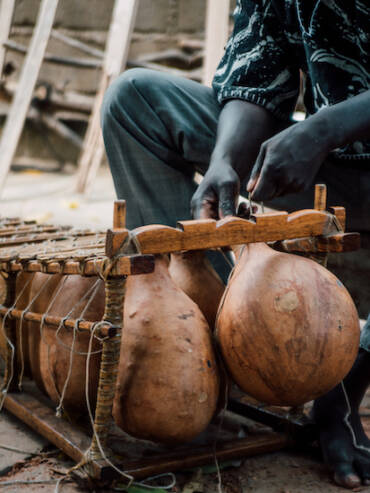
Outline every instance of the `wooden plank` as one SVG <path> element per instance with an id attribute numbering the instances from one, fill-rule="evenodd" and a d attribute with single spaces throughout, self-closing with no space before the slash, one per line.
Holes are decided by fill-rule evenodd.
<path id="1" fill-rule="evenodd" d="M 104 94 L 109 85 L 120 73 L 125 68 L 127 61 L 129 47 L 138 7 L 138 0 L 116 0 L 114 6 L 106 47 L 104 62 L 103 72 L 100 84 L 84 141 L 83 149 L 79 160 L 77 177 L 76 182 L 76 191 L 79 193 L 86 193 L 90 188 L 94 180 L 103 157 L 104 153 L 104 145 L 100 128 L 100 109 Z"/>
<path id="2" fill-rule="evenodd" d="M 95 57 L 99 59 L 104 58 L 104 52 L 101 50 L 88 45 L 87 44 L 76 39 L 66 35 L 57 30 L 53 29 L 51 32 L 51 36 L 56 39 L 70 46 L 78 49 L 83 52 Z"/>
<path id="3" fill-rule="evenodd" d="M 295 414 L 291 408 L 286 408 L 264 404 L 257 401 L 251 397 L 244 394 L 243 395 L 238 391 L 233 391 L 227 405 L 227 409 L 234 413 L 264 424 L 273 428 L 274 430 L 282 432 L 283 431 L 296 438 L 301 440 L 312 441 L 317 438 L 318 430 L 316 424 L 307 416 L 303 413 Z"/>
<path id="4" fill-rule="evenodd" d="M 8 38 L 10 31 L 14 12 L 15 4 L 15 0 L 1 0 L 0 13 L 0 79 L 3 79 L 3 70 L 5 61 L 6 49 L 4 45 L 5 42 Z"/>
<path id="5" fill-rule="evenodd" d="M 0 194 L 2 190 L 17 147 L 27 114 L 47 44 L 58 4 L 58 0 L 42 0 L 37 21 L 28 52 L 23 65 L 20 77 L 18 88 L 4 127 L 0 144 Z"/>
<path id="6" fill-rule="evenodd" d="M 291 442 L 288 436 L 280 433 L 269 432 L 230 441 L 219 441 L 216 446 L 210 445 L 199 446 L 191 444 L 168 453 L 151 454 L 147 457 L 134 460 L 125 459 L 122 463 L 115 462 L 118 467 L 129 472 L 135 479 L 140 479 L 166 472 L 188 469 L 214 463 L 215 455 L 219 461 L 223 461 L 254 456 L 261 454 L 280 450 L 287 447 Z M 33 386 L 26 383 L 27 392 L 17 393 L 8 393 L 4 402 L 4 407 L 35 431 L 43 436 L 78 463 L 83 459 L 91 441 L 90 437 L 78 428 L 67 421 L 56 417 L 54 409 L 45 403 L 44 399 Z M 117 477 L 117 472 L 103 462 L 92 461 L 88 466 L 91 475 L 96 478 L 106 479 Z"/>
<path id="7" fill-rule="evenodd" d="M 181 229 L 157 225 L 139 227 L 132 231 L 132 238 L 140 252 L 144 254 L 170 253 L 176 251 L 216 248 L 237 244 L 274 241 L 311 236 L 324 235 L 333 230 L 332 215 L 326 212 L 308 209 L 288 214 L 284 212 L 279 212 L 264 214 L 256 214 L 249 220 L 233 217 L 228 217 L 216 222 L 212 220 L 202 220 L 186 221 L 178 223 Z"/>
<path id="8" fill-rule="evenodd" d="M 155 455 L 151 454 L 151 457 L 134 461 L 124 461 L 123 467 L 126 472 L 137 479 L 141 479 L 166 472 L 185 470 L 208 464 L 214 464 L 216 455 L 218 461 L 226 461 L 236 459 L 251 457 L 262 454 L 277 451 L 288 447 L 291 443 L 290 438 L 285 434 L 269 432 L 258 435 L 245 438 L 222 442 L 221 440 L 217 442 L 215 447 L 209 445 L 201 446 L 191 445 L 186 449 L 175 451 L 171 454 L 161 454 Z M 102 470 L 102 477 L 108 476 L 112 477 L 112 474 L 118 474 L 111 471 Z"/>
<path id="9" fill-rule="evenodd" d="M 337 253 L 342 252 L 356 251 L 360 248 L 361 242 L 360 233 L 340 233 L 324 236 L 300 238 L 280 241 L 271 243 L 270 246 L 280 251 L 291 253 L 295 252 L 308 253 L 326 253 L 333 252 Z"/>
<path id="10" fill-rule="evenodd" d="M 41 262 L 42 261 L 33 260 L 26 262 L 19 262 L 15 261 L 7 262 L 0 262 L 0 270 L 7 272 L 18 272 L 22 271 L 29 272 L 40 272 L 52 274 L 57 274 L 91 276 L 95 276 L 100 275 L 101 271 L 106 265 L 106 258 L 92 258 L 81 262 L 68 260 Z M 138 275 L 154 272 L 154 257 L 151 255 L 130 255 L 130 256 L 118 258 L 110 272 L 110 277 L 119 277 L 127 275 Z"/>
<path id="11" fill-rule="evenodd" d="M 20 393 L 8 393 L 4 402 L 4 407 L 15 416 L 32 428 L 35 431 L 43 436 L 74 460 L 78 463 L 83 457 L 90 444 L 91 438 L 65 420 L 56 417 L 55 410 L 42 403 L 40 399 L 26 392 Z"/>
<path id="12" fill-rule="evenodd" d="M 205 50 L 203 76 L 202 83 L 210 87 L 217 67 L 221 59 L 229 33 L 229 22 L 230 0 L 207 0 L 206 21 L 205 31 L 206 35 L 205 44 Z"/>
<path id="13" fill-rule="evenodd" d="M 88 58 L 80 58 L 68 56 L 64 56 L 56 55 L 45 52 L 43 58 L 43 60 L 47 62 L 61 65 L 65 65 L 73 67 L 86 68 L 101 68 L 103 64 L 100 59 Z M 17 52 L 25 54 L 28 52 L 27 47 L 19 43 L 12 40 L 8 40 L 4 42 L 4 46 L 8 49 Z"/>

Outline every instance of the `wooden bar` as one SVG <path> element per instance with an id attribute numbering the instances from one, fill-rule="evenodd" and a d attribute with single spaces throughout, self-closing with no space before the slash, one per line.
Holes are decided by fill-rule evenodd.
<path id="1" fill-rule="evenodd" d="M 256 455 L 280 450 L 289 446 L 292 442 L 287 435 L 271 432 L 250 437 L 217 443 L 215 452 L 212 445 L 199 446 L 190 444 L 171 453 L 151 454 L 147 457 L 134 460 L 123 460 L 121 464 L 115 461 L 117 466 L 137 479 L 142 479 L 156 474 L 193 468 L 208 464 L 213 464 L 216 456 L 219 461 L 223 461 L 254 456 Z M 67 421 L 56 417 L 55 410 L 42 402 L 43 398 L 25 391 L 21 393 L 8 393 L 3 406 L 11 413 L 47 439 L 65 453 L 77 463 L 83 460 L 90 444 L 90 437 Z M 108 465 L 102 461 L 92 460 L 89 465 L 90 474 L 97 479 L 110 479 L 117 477 L 117 473 Z"/>
<path id="2" fill-rule="evenodd" d="M 90 437 L 85 434 L 67 421 L 56 417 L 54 409 L 42 403 L 40 399 L 24 391 L 20 393 L 8 393 L 4 402 L 4 407 L 11 413 L 47 439 L 75 461 L 78 462 L 82 459 L 90 443 Z"/>
<path id="3" fill-rule="evenodd" d="M 143 254 L 155 254 L 181 251 L 217 248 L 231 245 L 258 242 L 278 241 L 303 237 L 326 235 L 337 231 L 331 214 L 313 209 L 308 209 L 288 214 L 284 212 L 277 212 L 265 214 L 256 214 L 249 220 L 233 217 L 229 217 L 216 221 L 210 219 L 179 222 L 179 229 L 161 225 L 144 226 L 137 228 L 131 232 L 134 241 L 139 251 Z"/>
<path id="4" fill-rule="evenodd" d="M 52 274 L 78 275 L 89 276 L 95 276 L 100 275 L 103 268 L 106 263 L 106 258 L 99 258 L 82 261 L 53 261 L 43 262 L 35 260 L 31 260 L 26 262 L 12 261 L 2 261 L 0 256 L 0 270 L 7 272 L 18 272 L 22 271 L 29 272 L 40 272 Z M 126 275 L 136 275 L 154 272 L 154 257 L 151 255 L 130 255 L 132 256 L 121 257 L 116 260 L 110 272 L 110 277 L 118 277 Z"/>
<path id="5" fill-rule="evenodd" d="M 361 246 L 361 239 L 359 233 L 340 233 L 331 235 L 314 237 L 309 237 L 273 242 L 269 243 L 271 247 L 277 250 L 289 253 L 299 252 L 302 253 L 328 253 L 332 252 L 334 253 L 354 251 L 358 250 Z"/>
<path id="6" fill-rule="evenodd" d="M 38 17 L 28 51 L 27 55 L 24 62 L 20 76 L 19 85 L 3 129 L 0 142 L 0 154 L 1 158 L 0 179 L 0 192 L 2 191 L 7 175 L 13 159 L 24 124 L 43 58 L 46 48 L 59 0 L 42 0 L 40 5 Z"/>
<path id="7" fill-rule="evenodd" d="M 246 395 L 241 396 L 238 391 L 238 396 L 231 396 L 228 401 L 227 409 L 236 414 L 264 424 L 279 432 L 285 432 L 300 441 L 312 441 L 316 439 L 318 434 L 318 429 L 314 422 L 305 415 L 301 414 L 297 415 L 291 412 L 290 409 L 262 404 L 258 402 L 254 399 Z"/>
<path id="8" fill-rule="evenodd" d="M 175 472 L 181 470 L 186 470 L 208 464 L 215 464 L 215 455 L 219 461 L 225 461 L 256 456 L 261 454 L 278 451 L 288 447 L 292 443 L 290 439 L 287 435 L 273 432 L 269 432 L 263 434 L 249 437 L 216 443 L 215 450 L 211 445 L 199 446 L 195 446 L 190 444 L 188 448 L 176 451 L 171 454 L 158 454 L 147 459 L 141 459 L 136 461 L 126 462 L 122 464 L 125 471 L 137 479 L 143 479 L 158 474 L 169 472 Z M 106 471 L 103 468 L 102 477 L 112 477 L 112 474 L 117 475 L 114 470 Z"/>
<path id="9" fill-rule="evenodd" d="M 0 316 L 4 317 L 6 314 L 8 319 L 19 319 L 23 318 L 23 320 L 40 323 L 42 322 L 43 314 L 16 309 L 9 310 L 7 307 L 0 305 Z M 58 327 L 62 324 L 67 328 L 74 329 L 78 321 L 74 319 L 65 319 L 64 322 L 62 317 L 48 315 L 44 317 L 44 323 L 49 326 Z M 99 331 L 101 337 L 114 337 L 116 333 L 116 327 L 112 326 L 109 324 L 102 324 Z M 97 321 L 93 322 L 82 320 L 78 322 L 78 331 L 91 331 Z"/>

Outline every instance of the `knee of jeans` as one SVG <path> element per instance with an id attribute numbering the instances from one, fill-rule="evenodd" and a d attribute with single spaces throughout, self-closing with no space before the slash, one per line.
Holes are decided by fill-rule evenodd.
<path id="1" fill-rule="evenodd" d="M 115 114 L 125 112 L 130 112 L 130 108 L 134 109 L 138 107 L 138 99 L 142 99 L 144 94 L 146 98 L 150 98 L 150 94 L 157 79 L 161 79 L 156 71 L 142 68 L 134 68 L 126 71 L 119 76 L 108 88 L 104 96 L 101 113 L 103 123 L 107 118 L 109 119 L 113 112 Z"/>

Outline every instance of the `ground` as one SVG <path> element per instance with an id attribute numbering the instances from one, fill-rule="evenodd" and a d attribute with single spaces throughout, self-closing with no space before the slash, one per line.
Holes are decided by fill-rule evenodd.
<path id="1" fill-rule="evenodd" d="M 32 173 L 10 174 L 1 198 L 1 216 L 14 216 L 57 224 L 71 224 L 78 227 L 99 229 L 104 230 L 111 226 L 113 206 L 112 205 L 115 195 L 111 178 L 107 169 L 102 169 L 89 196 L 84 198 L 74 193 L 75 174 Z M 303 451 L 293 450 L 268 454 L 248 459 L 222 470 L 221 475 L 221 489 L 219 486 L 217 473 L 201 470 L 191 473 L 179 474 L 177 487 L 171 491 L 185 493 L 255 493 L 314 493 L 318 492 L 337 493 L 346 491 L 334 485 L 326 468 L 321 462 L 317 446 Z M 1 491 L 12 492 L 55 492 L 55 483 L 73 464 L 62 454 L 16 419 L 9 415 L 5 410 L 0 415 L 0 482 L 53 480 L 51 484 L 0 484 Z M 64 493 L 94 490 L 94 486 L 81 482 L 63 482 L 59 489 Z M 370 392 L 362 405 L 362 414 L 366 429 L 370 436 Z M 1 447 L 10 447 L 23 451 L 14 452 Z M 357 490 L 370 492 L 370 487 Z"/>

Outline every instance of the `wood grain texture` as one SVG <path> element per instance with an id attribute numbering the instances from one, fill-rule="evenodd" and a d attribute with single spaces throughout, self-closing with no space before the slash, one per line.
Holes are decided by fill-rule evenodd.
<path id="1" fill-rule="evenodd" d="M 323 235 L 329 232 L 333 227 L 332 217 L 329 213 L 312 209 L 307 209 L 289 214 L 285 212 L 275 212 L 264 214 L 256 214 L 249 220 L 229 216 L 218 221 L 209 219 L 178 222 L 178 228 L 173 228 L 166 226 L 156 225 L 140 227 L 132 231 L 132 237 L 140 252 L 153 254 L 191 250 L 215 248 L 238 244 L 274 241 L 302 237 Z"/>
<path id="2" fill-rule="evenodd" d="M 203 74 L 202 83 L 207 86 L 211 86 L 212 81 L 217 67 L 222 57 L 229 33 L 229 22 L 230 0 L 208 0 L 207 3 L 205 33 L 205 50 Z"/>
<path id="3" fill-rule="evenodd" d="M 7 40 L 10 32 L 12 21 L 15 5 L 15 0 L 2 0 L 0 7 L 0 79 L 4 78 L 3 77 L 3 71 L 5 59 L 6 49 L 4 44 Z"/>
<path id="4" fill-rule="evenodd" d="M 24 124 L 42 62 L 53 23 L 58 4 L 58 0 L 42 0 L 33 36 L 21 71 L 19 85 L 2 133 L 0 144 L 0 193 L 4 185 L 5 180 L 13 159 Z"/>
<path id="5" fill-rule="evenodd" d="M 314 205 L 314 209 L 321 211 L 325 211 L 326 209 L 327 197 L 327 188 L 325 184 L 316 184 L 315 187 Z"/>

